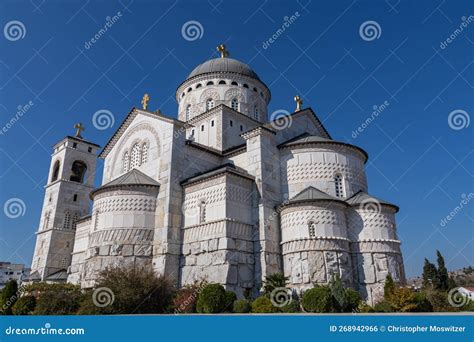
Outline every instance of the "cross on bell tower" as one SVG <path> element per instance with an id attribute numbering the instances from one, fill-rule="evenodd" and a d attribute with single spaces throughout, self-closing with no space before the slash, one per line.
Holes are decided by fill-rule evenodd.
<path id="1" fill-rule="evenodd" d="M 229 56 L 229 52 L 226 48 L 224 44 L 220 44 L 217 48 L 217 51 L 219 51 L 221 55 L 221 58 L 225 58 Z"/>
<path id="2" fill-rule="evenodd" d="M 85 129 L 83 125 L 81 124 L 83 123 L 78 123 L 74 125 L 74 127 L 76 130 L 75 138 L 76 137 L 82 139 L 83 137 L 81 135 L 82 131 L 86 130 Z"/>

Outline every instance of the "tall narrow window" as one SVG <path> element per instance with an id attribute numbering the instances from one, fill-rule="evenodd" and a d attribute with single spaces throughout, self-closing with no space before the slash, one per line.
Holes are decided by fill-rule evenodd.
<path id="1" fill-rule="evenodd" d="M 259 111 L 257 106 L 255 106 L 254 109 L 253 116 L 255 120 L 259 120 Z"/>
<path id="2" fill-rule="evenodd" d="M 308 225 L 308 229 L 310 238 L 315 238 L 316 236 L 316 224 L 313 222 L 309 222 Z"/>
<path id="3" fill-rule="evenodd" d="M 71 168 L 71 172 L 70 181 L 72 181 L 82 183 L 84 179 L 85 174 L 87 170 L 87 167 L 85 163 L 81 161 L 75 160 L 77 161 L 74 161 Z"/>
<path id="4" fill-rule="evenodd" d="M 79 218 L 79 214 L 78 213 L 74 213 L 72 221 L 72 229 L 75 230 L 77 225 L 77 222 Z"/>
<path id="5" fill-rule="evenodd" d="M 61 161 L 57 160 L 54 165 L 52 177 L 51 182 L 56 181 L 58 179 L 60 166 L 60 162 Z"/>
<path id="6" fill-rule="evenodd" d="M 204 200 L 202 200 L 199 205 L 200 222 L 198 223 L 204 223 L 206 220 L 206 204 Z"/>
<path id="7" fill-rule="evenodd" d="M 96 210 L 95 216 L 94 227 L 94 231 L 96 231 L 98 227 L 99 223 L 99 217 L 100 211 L 98 210 Z"/>
<path id="8" fill-rule="evenodd" d="M 122 165 L 122 172 L 127 172 L 129 169 L 129 161 L 130 163 L 129 157 L 129 153 L 130 152 L 126 151 L 123 156 Z"/>
<path id="9" fill-rule="evenodd" d="M 140 147 L 138 143 L 136 143 L 132 148 L 131 152 L 130 163 L 130 169 L 132 169 L 136 168 L 140 166 Z"/>
<path id="10" fill-rule="evenodd" d="M 206 110 L 209 110 L 213 108 L 214 106 L 214 100 L 212 99 L 208 99 L 206 102 Z"/>
<path id="11" fill-rule="evenodd" d="M 235 98 L 234 97 L 231 101 L 231 108 L 236 111 L 240 110 L 239 109 L 239 103 L 237 99 Z"/>
<path id="12" fill-rule="evenodd" d="M 343 181 L 341 174 L 336 174 L 335 177 L 335 191 L 336 197 L 341 198 L 345 197 L 344 196 Z"/>
<path id="13" fill-rule="evenodd" d="M 49 210 L 47 213 L 46 211 L 44 218 L 43 229 L 47 229 L 49 226 L 50 214 Z"/>
<path id="14" fill-rule="evenodd" d="M 141 164 L 143 164 L 147 163 L 148 159 L 148 144 L 145 142 L 142 146 L 141 160 Z"/>
<path id="15" fill-rule="evenodd" d="M 191 105 L 189 105 L 191 104 L 187 105 L 185 111 L 186 120 L 187 122 L 190 118 L 191 109 Z"/>
<path id="16" fill-rule="evenodd" d="M 65 229 L 69 229 L 70 225 L 70 219 L 71 219 L 69 211 L 66 211 L 64 217 L 63 228 Z"/>

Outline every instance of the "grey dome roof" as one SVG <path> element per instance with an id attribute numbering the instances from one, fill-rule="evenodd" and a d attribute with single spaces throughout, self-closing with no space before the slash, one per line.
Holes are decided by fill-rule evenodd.
<path id="1" fill-rule="evenodd" d="M 253 78 L 260 81 L 259 76 L 246 64 L 234 59 L 228 58 L 216 58 L 207 61 L 199 65 L 191 72 L 187 78 L 188 79 L 202 74 L 218 72 L 230 72 L 239 74 Z"/>

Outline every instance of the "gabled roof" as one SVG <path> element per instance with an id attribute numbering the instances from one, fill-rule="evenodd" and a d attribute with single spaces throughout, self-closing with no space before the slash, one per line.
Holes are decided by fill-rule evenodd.
<path id="1" fill-rule="evenodd" d="M 385 205 L 390 206 L 396 209 L 397 213 L 399 209 L 399 207 L 393 204 L 370 195 L 365 192 L 361 190 L 360 190 L 352 196 L 345 201 L 352 206 L 356 206 L 372 202 L 375 203 L 380 203 L 381 205 Z"/>
<path id="2" fill-rule="evenodd" d="M 357 146 L 352 145 L 347 143 L 333 140 L 318 136 L 311 135 L 308 133 L 304 133 L 301 135 L 296 137 L 289 140 L 278 145 L 278 148 L 282 148 L 300 145 L 309 144 L 321 143 L 326 144 L 332 144 L 344 146 L 352 148 L 357 150 L 362 153 L 365 157 L 365 161 L 369 160 L 368 159 L 368 154 L 364 150 Z"/>
<path id="3" fill-rule="evenodd" d="M 62 269 L 58 271 L 51 274 L 45 278 L 45 280 L 54 281 L 66 281 L 68 276 L 67 271 L 68 270 Z"/>
<path id="4" fill-rule="evenodd" d="M 300 203 L 304 202 L 321 201 L 340 202 L 338 203 L 347 204 L 342 200 L 332 196 L 312 186 L 309 186 L 299 193 L 297 194 L 288 201 L 285 202 L 281 205 L 283 206 Z"/>
<path id="5" fill-rule="evenodd" d="M 309 107 L 289 114 L 286 116 L 290 116 L 293 118 L 300 116 L 305 115 L 309 116 L 314 122 L 316 126 L 320 128 L 327 139 L 332 139 L 329 133 L 326 129 L 313 110 Z M 272 123 L 273 122 L 280 120 L 285 116 L 280 116 L 265 124 L 265 127 L 269 128 L 273 128 Z"/>
<path id="6" fill-rule="evenodd" d="M 92 191 L 90 195 L 91 199 L 96 193 L 100 191 L 129 186 L 145 186 L 158 187 L 161 185 L 152 178 L 146 175 L 140 171 L 136 169 L 132 169 L 132 170 L 113 180 Z"/>
<path id="7" fill-rule="evenodd" d="M 241 168 L 237 167 L 231 163 L 225 163 L 227 164 L 220 165 L 216 167 L 211 169 L 194 175 L 182 181 L 180 185 L 184 186 L 201 181 L 205 180 L 214 176 L 220 175 L 226 173 L 231 173 L 244 178 L 254 181 L 254 177 L 245 170 Z"/>
<path id="8" fill-rule="evenodd" d="M 105 158 L 118 141 L 120 138 L 130 125 L 135 117 L 139 114 L 145 115 L 153 118 L 160 119 L 164 121 L 186 127 L 189 126 L 185 122 L 175 119 L 171 118 L 159 113 L 153 112 L 149 112 L 145 110 L 141 110 L 133 107 L 121 124 L 107 143 L 102 151 L 97 158 Z"/>
<path id="9" fill-rule="evenodd" d="M 38 271 L 34 271 L 34 272 L 29 274 L 29 276 L 24 280 L 27 281 L 41 281 L 41 277 Z"/>

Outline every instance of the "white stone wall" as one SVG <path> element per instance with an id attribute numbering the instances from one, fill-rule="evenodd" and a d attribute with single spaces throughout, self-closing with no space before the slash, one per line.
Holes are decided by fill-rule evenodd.
<path id="1" fill-rule="evenodd" d="M 347 227 L 345 215 L 345 205 L 341 203 L 329 202 L 319 202 L 317 203 L 308 203 L 300 206 L 292 205 L 283 208 L 280 214 L 281 218 L 283 259 L 285 275 L 289 277 L 291 286 L 299 290 L 310 288 L 315 283 L 326 283 L 330 281 L 332 275 L 339 275 L 347 286 L 352 286 L 353 282 L 352 269 L 352 264 L 349 252 L 349 241 L 347 237 Z M 315 236 L 311 236 L 309 232 L 310 223 L 315 224 Z"/>
<path id="2" fill-rule="evenodd" d="M 313 145 L 304 145 L 281 149 L 282 191 L 285 197 L 291 198 L 308 187 L 312 186 L 335 197 L 336 197 L 335 184 L 335 175 L 339 173 L 342 177 L 344 192 L 344 198 L 348 198 L 360 190 L 367 191 L 367 184 L 364 166 L 364 160 L 362 154 L 356 152 L 352 149 L 337 145 L 324 145 L 317 144 Z"/>
<path id="3" fill-rule="evenodd" d="M 82 221 L 77 224 L 74 244 L 74 248 L 72 254 L 71 265 L 68 271 L 68 282 L 79 285 L 81 284 L 81 279 L 83 275 L 84 269 L 85 260 L 89 242 L 89 236 L 91 221 L 90 217 L 87 219 Z"/>

